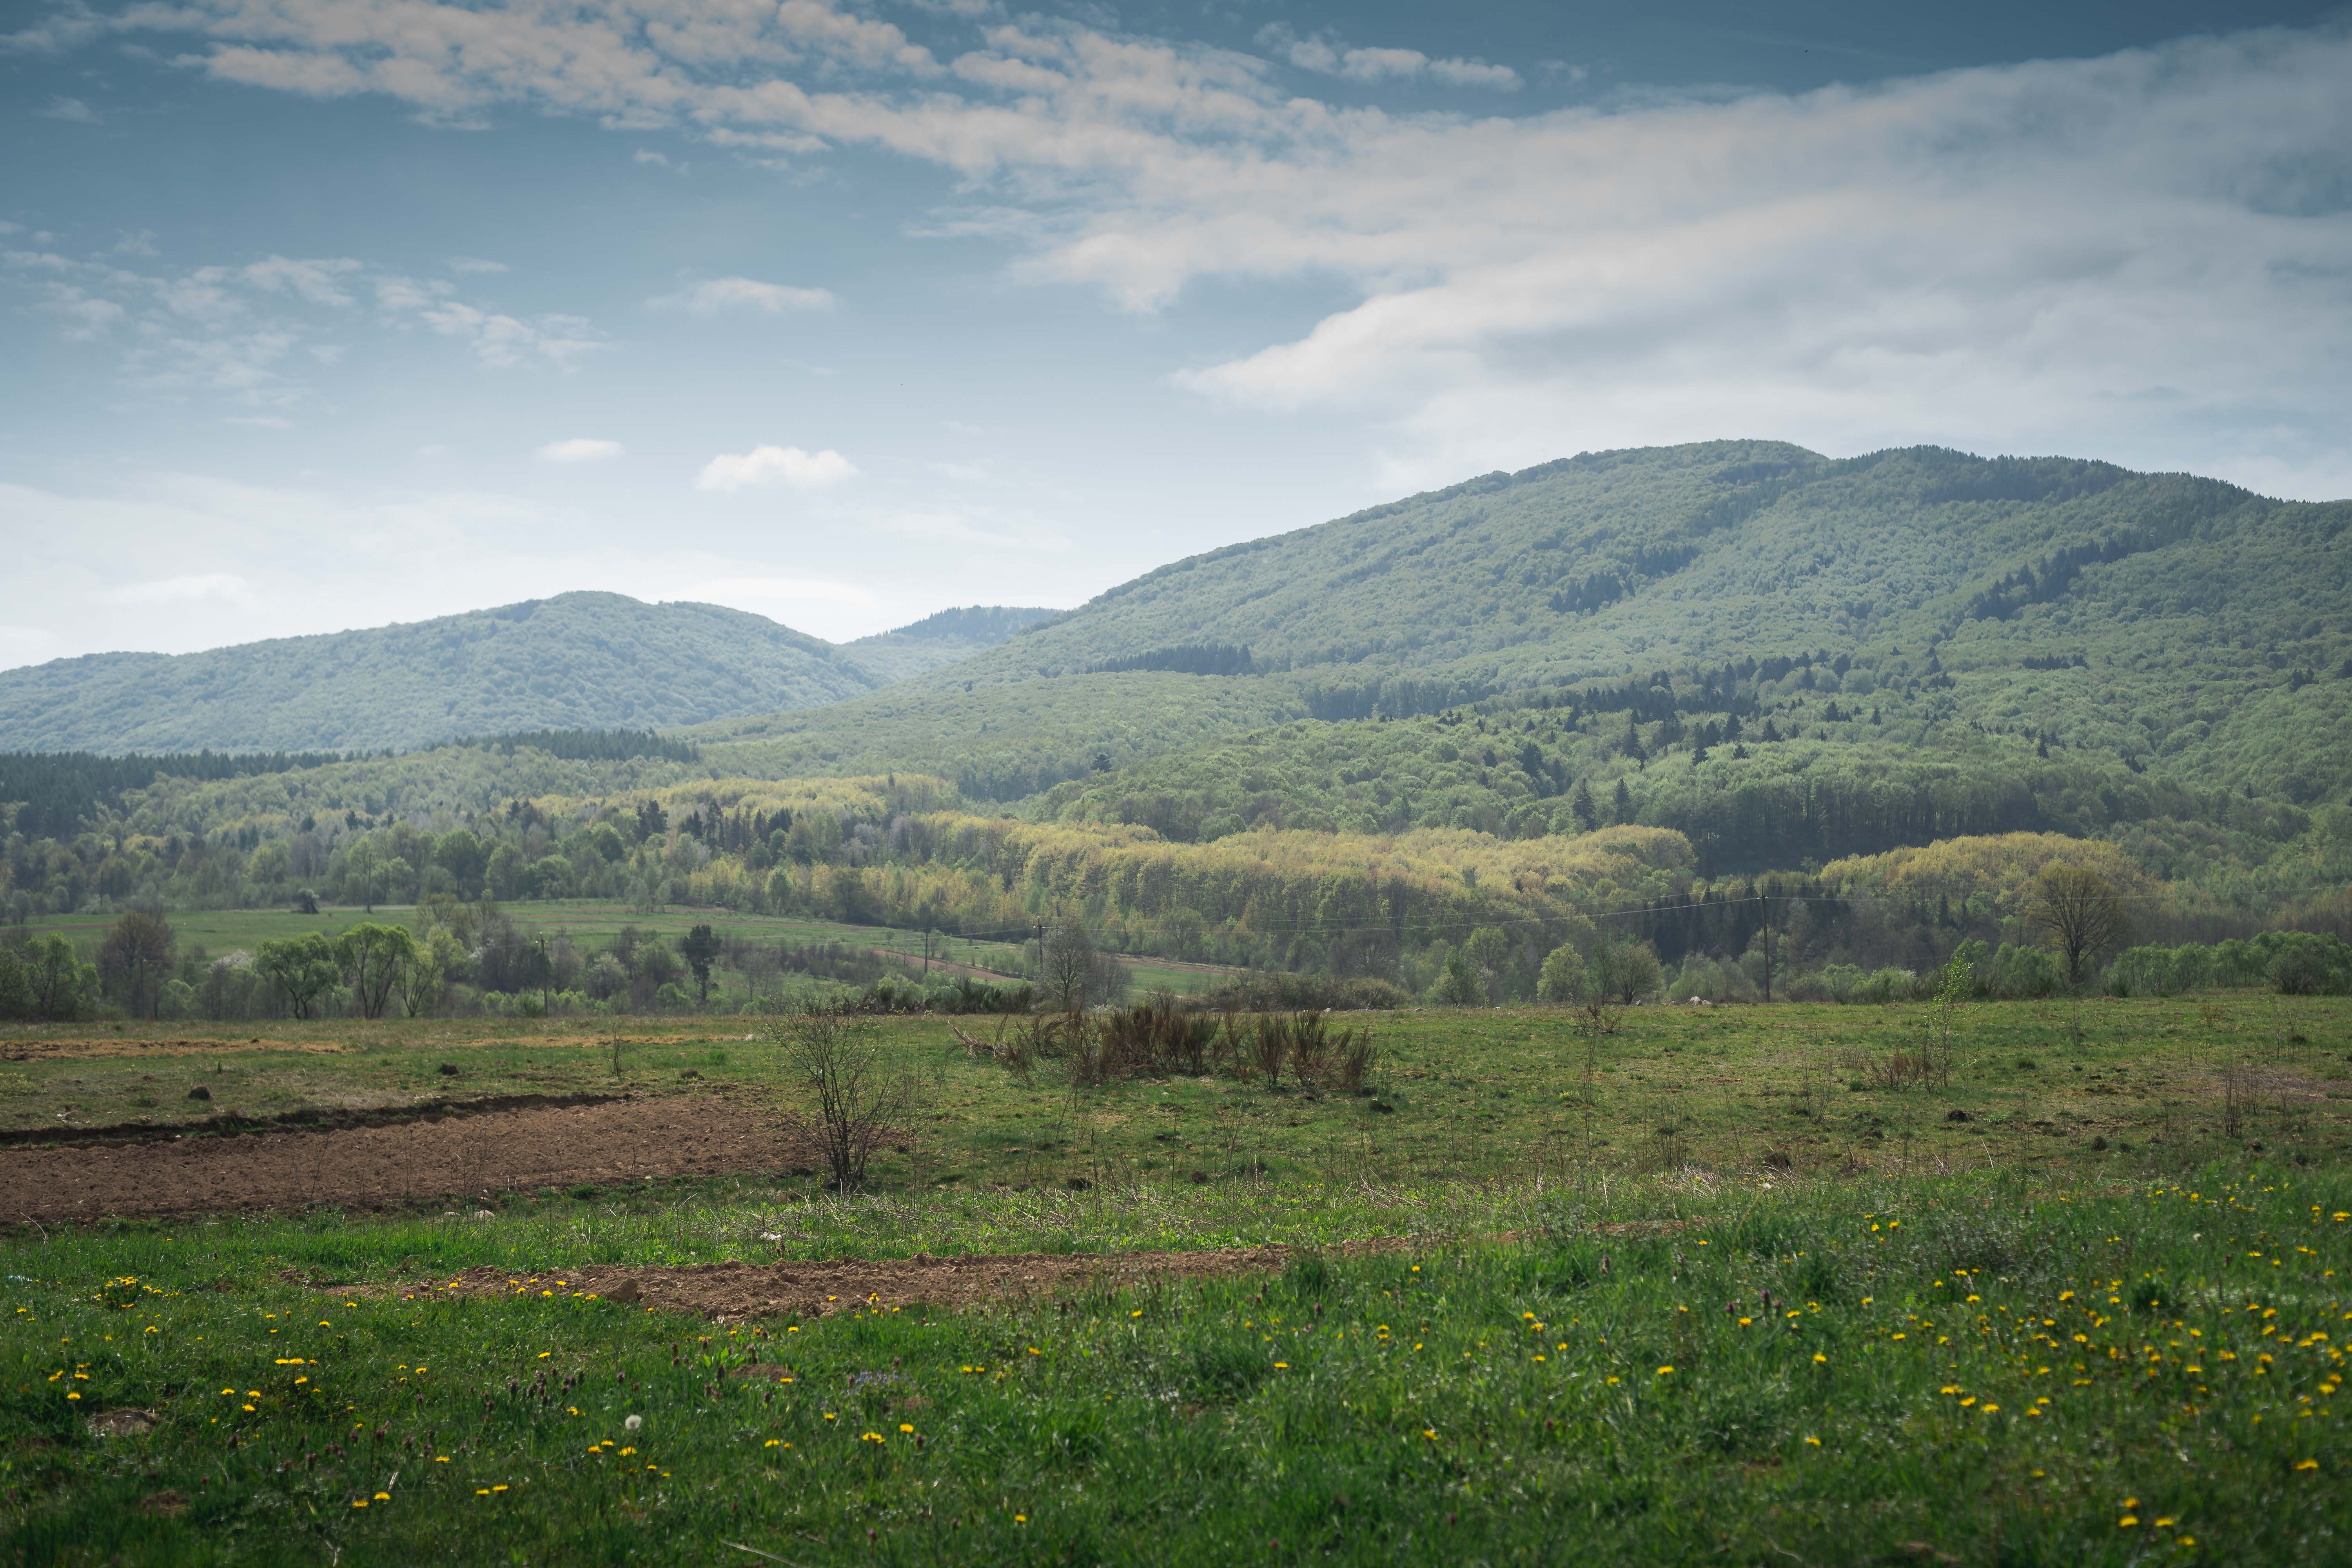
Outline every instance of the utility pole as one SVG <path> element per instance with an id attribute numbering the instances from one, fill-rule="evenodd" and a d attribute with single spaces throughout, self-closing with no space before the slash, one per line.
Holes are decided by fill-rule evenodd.
<path id="1" fill-rule="evenodd" d="M 1769 918 L 1769 904 L 1759 884 L 1758 900 L 1763 942 L 1764 970 L 1762 990 L 1765 1002 L 1769 1003 L 1771 998 L 1772 940 Z"/>

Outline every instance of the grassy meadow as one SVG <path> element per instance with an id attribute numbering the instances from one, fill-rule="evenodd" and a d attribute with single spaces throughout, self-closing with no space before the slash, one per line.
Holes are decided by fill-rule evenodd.
<path id="1" fill-rule="evenodd" d="M 1433 1011 L 1370 1016 L 1382 1054 L 1372 1093 L 1349 1098 L 1217 1077 L 1072 1088 L 1046 1063 L 1025 1082 L 961 1050 L 943 1019 L 886 1020 L 880 1038 L 925 1084 L 906 1139 L 854 1200 L 786 1168 L 717 1179 L 494 1194 L 410 1210 L 11 1228 L 0 1289 L 0 1560 L 30 1562 L 1224 1562 L 1315 1560 L 2137 1563 L 2339 1561 L 2351 1448 L 2335 1426 L 2343 1342 L 2352 1333 L 2351 1004 L 2230 998 L 1965 1005 L 1953 1016 L 1947 1081 L 1884 1088 L 1886 1062 L 1948 1022 L 1927 1006 L 1640 1008 L 1597 1039 L 1555 1011 Z M 249 1115 L 457 1093 L 567 1092 L 621 1081 L 637 1089 L 798 1104 L 773 1045 L 711 1020 L 26 1027 L 0 1035 L 7 1127 L 188 1116 L 194 1082 Z M 1282 1269 L 950 1312 L 912 1308 L 723 1325 L 589 1297 L 565 1281 L 578 1266 L 1265 1245 L 1297 1248 Z M 512 1294 L 457 1297 L 433 1285 L 483 1264 L 513 1270 Z M 84 1415 L 132 1406 L 163 1417 L 152 1432 L 94 1436 Z M 729 1374 L 755 1356 L 791 1380 Z"/>

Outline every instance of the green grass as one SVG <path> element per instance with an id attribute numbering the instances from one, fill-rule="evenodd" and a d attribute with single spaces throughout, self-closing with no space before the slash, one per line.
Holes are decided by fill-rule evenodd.
<path id="1" fill-rule="evenodd" d="M 1354 1098 L 1188 1078 L 1075 1090 L 1045 1068 L 1028 1085 L 956 1049 L 942 1019 L 890 1020 L 880 1037 L 929 1083 L 908 1140 L 852 1201 L 786 1173 L 497 1195 L 485 1220 L 424 1210 L 10 1229 L 0 1247 L 0 1562 L 754 1561 L 735 1542 L 790 1561 L 1557 1561 L 1571 1542 L 1580 1561 L 2329 1562 L 2352 1458 L 2335 1408 L 2352 1305 L 2344 1064 L 2352 1005 L 2234 999 L 1968 1006 L 1948 1086 L 1900 1091 L 1851 1087 L 1928 1017 L 1923 1007 L 1637 1009 L 1620 1034 L 1588 1043 L 1551 1012 L 1434 1011 L 1373 1018 L 1387 1061 L 1374 1095 Z M 608 1035 L 574 1023 L 270 1026 L 267 1041 L 171 1047 L 163 1029 L 18 1029 L 0 1037 L 10 1121 L 29 1124 L 184 1072 L 309 1074 L 300 1093 L 425 1093 L 495 1090 L 609 1083 Z M 1286 1271 L 957 1311 L 909 1310 L 727 1326 L 579 1297 L 555 1281 L 578 1266 L 1038 1251 L 1102 1253 L 1272 1243 L 1304 1248 Z M 738 1102 L 798 1103 L 772 1046 L 676 1018 L 624 1025 L 625 1082 L 687 1094 L 730 1081 Z M 541 1281 L 513 1297 L 446 1298 L 418 1287 L 480 1264 Z M 81 1415 L 130 1405 L 164 1415 L 147 1436 L 94 1438 Z M 792 1366 L 790 1385 L 719 1375 L 752 1347 Z M 2245 1077 L 2233 1110 L 2214 1076 L 2231 1063 Z M 1370 1237 L 1410 1237 L 1402 1251 L 1349 1251 Z M 176 1516 L 140 1506 L 167 1489 L 186 1500 Z"/>
<path id="2" fill-rule="evenodd" d="M 1074 1091 L 1050 1063 L 1026 1084 L 961 1049 L 954 1028 L 989 1036 L 995 1019 L 896 1018 L 877 1024 L 877 1040 L 923 1084 L 907 1154 L 886 1153 L 877 1175 L 896 1190 L 1255 1177 L 1344 1181 L 1517 1180 L 1576 1171 L 1901 1169 L 1927 1173 L 1999 1168 L 2157 1173 L 2198 1161 L 2264 1155 L 2341 1163 L 2352 1152 L 2352 1001 L 2218 997 L 1968 1005 L 1955 1015 L 1951 1080 L 1941 1088 L 1875 1089 L 1874 1067 L 1936 1025 L 1932 1007 L 1813 1005 L 1633 1009 L 1619 1034 L 1587 1040 L 1555 1009 L 1427 1010 L 1361 1015 L 1382 1055 L 1373 1094 L 1353 1097 L 1213 1078 L 1138 1080 Z M 395 1106 L 421 1096 L 576 1092 L 617 1087 L 688 1093 L 730 1084 L 754 1102 L 802 1109 L 781 1055 L 751 1018 L 668 1018 L 44 1026 L 0 1029 L 0 1128 L 194 1120 L 208 1114 Z M 2247 1079 L 2232 1131 L 2221 1076 L 2234 1066 Z M 611 1071 L 614 1034 L 624 1042 L 619 1079 Z M 213 1091 L 208 1103 L 185 1098 L 198 1082 Z"/>
<path id="3" fill-rule="evenodd" d="M 2260 1170 L 2155 1185 L 2038 1184 L 2011 1175 L 1789 1185 L 1651 1180 L 1344 1192 L 1291 1185 L 1243 1203 L 1230 1194 L 892 1198 L 790 1210 L 798 1250 L 872 1258 L 1031 1243 L 1063 1248 L 1416 1232 L 1418 1247 L 1378 1257 L 1308 1252 L 1284 1272 L 967 1312 L 860 1312 L 728 1329 L 575 1296 L 552 1281 L 584 1261 L 677 1262 L 751 1254 L 777 1209 L 755 1189 L 680 1208 L 555 1204 L 488 1222 L 340 1218 L 110 1226 L 10 1243 L 0 1354 L 0 1551 L 37 1563 L 760 1561 L 728 1549 L 738 1542 L 792 1562 L 1429 1560 L 1614 1561 L 2315 1562 L 2334 1559 L 2351 1450 L 2337 1428 L 2348 1186 L 2340 1177 Z M 374 1289 L 482 1262 L 532 1272 L 551 1293 L 457 1300 Z M 81 1415 L 130 1405 L 164 1416 L 148 1436 L 93 1438 Z M 752 1345 L 793 1370 L 790 1385 L 720 1377 Z M 140 1509 L 166 1489 L 187 1500 L 176 1518 Z"/>

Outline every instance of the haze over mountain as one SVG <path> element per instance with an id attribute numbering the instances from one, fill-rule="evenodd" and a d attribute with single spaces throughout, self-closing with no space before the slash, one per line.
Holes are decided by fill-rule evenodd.
<path id="1" fill-rule="evenodd" d="M 859 656 L 751 613 L 696 602 L 649 604 L 610 592 L 570 594 L 410 624 L 250 643 L 186 655 L 108 653 L 0 671 L 0 749 L 117 752 L 407 750 L 459 737 L 548 729 L 659 727 L 834 702 L 961 658 L 1053 612 L 993 608 L 950 611 L 872 639 Z"/>

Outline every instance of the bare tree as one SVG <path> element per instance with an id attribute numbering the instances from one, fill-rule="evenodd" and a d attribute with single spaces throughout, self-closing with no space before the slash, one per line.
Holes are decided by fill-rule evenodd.
<path id="1" fill-rule="evenodd" d="M 867 1017 L 838 1008 L 813 1008 L 782 1019 L 771 1029 L 771 1039 L 782 1047 L 787 1070 L 805 1086 L 814 1102 L 821 1136 L 835 1189 L 846 1194 L 862 1185 L 870 1156 L 893 1125 L 906 1119 L 912 1086 L 906 1075 L 890 1071 L 873 1038 L 873 1025 Z"/>
<path id="2" fill-rule="evenodd" d="M 1096 966 L 1096 951 L 1083 925 L 1073 919 L 1064 922 L 1045 940 L 1041 956 L 1041 983 L 1045 991 L 1064 1011 L 1074 1010 L 1084 1005 Z"/>
<path id="3" fill-rule="evenodd" d="M 2126 934 L 2128 921 L 2119 894 L 2111 883 L 2093 871 L 2075 867 L 2055 866 L 2045 869 L 2035 882 L 2023 912 L 2025 920 L 2044 931 L 2063 955 L 2069 984 L 2080 984 L 2086 961 Z"/>

